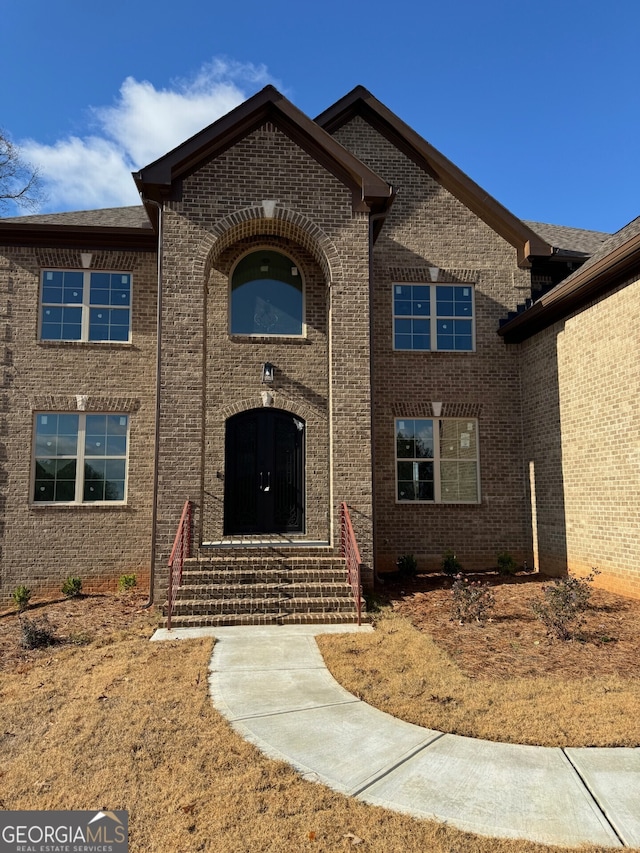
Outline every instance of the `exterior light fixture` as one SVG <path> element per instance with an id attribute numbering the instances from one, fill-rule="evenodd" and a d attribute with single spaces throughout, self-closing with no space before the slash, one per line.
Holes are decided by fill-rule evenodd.
<path id="1" fill-rule="evenodd" d="M 442 412 L 442 402 L 432 402 L 431 404 L 434 417 L 439 418 Z"/>
<path id="2" fill-rule="evenodd" d="M 265 362 L 262 367 L 262 383 L 273 383 L 274 379 L 274 365 L 268 362 Z"/>

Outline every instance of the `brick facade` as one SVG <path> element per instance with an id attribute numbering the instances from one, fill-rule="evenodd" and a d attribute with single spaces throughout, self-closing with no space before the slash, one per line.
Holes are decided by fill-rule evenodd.
<path id="1" fill-rule="evenodd" d="M 638 324 L 640 320 L 640 282 L 636 278 L 521 344 L 521 371 L 523 379 L 523 422 L 525 465 L 535 473 L 539 570 L 555 576 L 569 571 L 583 576 L 595 566 L 602 572 L 595 583 L 613 591 L 638 598 L 640 594 L 640 544 L 638 510 L 640 503 L 639 455 L 637 433 L 639 409 L 640 365 L 638 358 Z"/>
<path id="2" fill-rule="evenodd" d="M 383 109 L 373 122 L 367 110 L 331 124 L 334 138 L 266 89 L 240 110 L 239 131 L 228 118 L 136 175 L 152 219 L 159 199 L 163 208 L 155 237 L 162 246 L 162 286 L 157 525 L 152 545 L 155 422 L 157 257 L 150 242 L 116 250 L 118 235 L 104 235 L 93 247 L 78 234 L 42 249 L 42 237 L 13 245 L 5 235 L 0 256 L 0 311 L 6 322 L 0 421 L 0 604 L 22 582 L 36 591 L 57 592 L 67 575 L 81 575 L 86 590 L 114 588 L 120 573 L 135 572 L 142 585 L 155 562 L 154 598 L 163 601 L 167 583 L 167 559 L 185 499 L 193 501 L 195 550 L 202 559 L 222 559 L 238 544 L 260 556 L 269 545 L 304 546 L 326 560 L 338 556 L 340 502 L 348 504 L 364 562 L 365 584 L 394 567 L 402 554 L 415 554 L 420 570 L 436 570 L 450 548 L 468 570 L 493 568 L 501 550 L 550 574 L 601 568 L 603 584 L 629 594 L 639 595 L 636 507 L 638 501 L 637 454 L 627 439 L 633 432 L 638 380 L 634 338 L 640 282 L 635 280 L 521 344 L 506 343 L 497 333 L 499 322 L 532 294 L 530 253 L 551 253 L 551 248 L 452 168 L 448 177 L 426 163 L 423 149 L 391 131 Z M 224 445 L 231 417 L 267 408 L 288 414 L 304 429 L 304 527 L 288 536 L 229 536 L 225 528 L 225 497 L 230 466 Z M 34 412 L 79 412 L 128 414 L 130 434 L 127 500 L 113 505 L 36 504 L 32 500 Z M 434 401 L 442 403 L 442 416 L 477 422 L 480 501 L 473 503 L 397 502 L 395 418 L 431 419 Z M 89 268 L 132 273 L 132 343 L 38 342 L 39 287 L 42 269 L 81 269 L 80 247 L 92 255 Z M 291 337 L 231 335 L 229 322 L 230 280 L 237 261 L 255 250 L 280 252 L 299 270 L 304 296 L 304 334 Z M 399 284 L 454 284 L 475 290 L 475 349 L 470 352 L 395 351 L 393 345 L 393 286 Z M 274 383 L 264 386 L 261 373 L 265 361 L 275 366 Z"/>

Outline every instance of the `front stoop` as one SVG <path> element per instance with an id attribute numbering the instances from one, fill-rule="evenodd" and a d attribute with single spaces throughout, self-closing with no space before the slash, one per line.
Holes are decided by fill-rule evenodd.
<path id="1" fill-rule="evenodd" d="M 247 625 L 334 624 L 352 624 L 357 622 L 357 612 L 351 588 L 347 581 L 344 560 L 338 557 L 296 552 L 286 556 L 280 549 L 278 554 L 242 554 L 230 552 L 214 556 L 199 556 L 185 561 L 182 580 L 173 609 L 172 628 Z M 361 621 L 368 622 L 363 603 Z M 166 627 L 167 603 L 165 603 L 163 623 Z"/>

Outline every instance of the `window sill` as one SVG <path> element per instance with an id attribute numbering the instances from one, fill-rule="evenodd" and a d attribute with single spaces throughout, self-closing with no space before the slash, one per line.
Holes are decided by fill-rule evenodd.
<path id="1" fill-rule="evenodd" d="M 228 340 L 233 343 L 252 344 L 260 344 L 309 345 L 310 341 L 306 336 L 250 335 L 236 335 L 228 335 Z"/>
<path id="2" fill-rule="evenodd" d="M 134 344 L 130 341 L 91 341 L 69 340 L 38 340 L 37 345 L 45 347 L 69 347 L 73 348 L 80 347 L 93 347 L 100 348 L 113 347 L 125 349 L 132 349 Z"/>
<path id="3" fill-rule="evenodd" d="M 30 510 L 54 510 L 61 511 L 84 510 L 90 510 L 127 511 L 132 509 L 127 502 L 98 502 L 76 503 L 48 502 L 41 502 L 30 502 L 29 507 Z"/>

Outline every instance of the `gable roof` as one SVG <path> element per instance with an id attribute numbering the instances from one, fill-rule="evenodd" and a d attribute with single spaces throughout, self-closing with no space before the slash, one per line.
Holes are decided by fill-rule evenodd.
<path id="1" fill-rule="evenodd" d="M 106 248 L 140 249 L 149 251 L 157 249 L 157 239 L 143 205 L 127 207 L 39 214 L 0 219 L 0 245 L 57 245 L 71 247 L 100 246 Z"/>
<path id="2" fill-rule="evenodd" d="M 132 175 L 136 183 L 151 217 L 157 220 L 157 209 L 149 201 L 160 202 L 169 196 L 175 181 L 189 174 L 204 162 L 219 155 L 269 120 L 352 190 L 354 209 L 384 212 L 393 201 L 393 190 L 386 182 L 359 160 L 328 133 L 304 114 L 272 86 L 268 85 L 255 95 L 167 154 Z"/>
<path id="3" fill-rule="evenodd" d="M 363 118 L 477 215 L 516 249 L 520 266 L 528 266 L 531 257 L 549 257 L 553 252 L 552 246 L 540 235 L 514 215 L 487 193 L 362 86 L 358 86 L 318 116 L 315 121 L 332 134 L 356 115 Z"/>
<path id="4" fill-rule="evenodd" d="M 516 343 L 526 339 L 628 279 L 635 274 L 640 274 L 640 217 L 638 217 L 608 239 L 578 270 L 536 301 L 529 307 L 502 325 L 498 332 L 509 343 Z"/>

